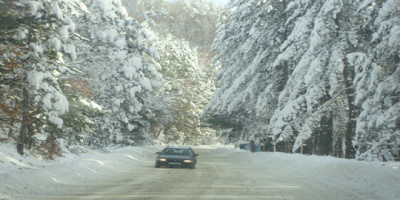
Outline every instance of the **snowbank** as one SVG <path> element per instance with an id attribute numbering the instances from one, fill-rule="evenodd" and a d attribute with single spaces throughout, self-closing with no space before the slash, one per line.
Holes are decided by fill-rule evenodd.
<path id="1" fill-rule="evenodd" d="M 328 156 L 320 156 L 296 154 L 277 153 L 268 152 L 252 153 L 248 151 L 238 150 L 230 150 L 218 149 L 222 157 L 236 157 L 250 164 L 251 166 L 264 168 L 265 170 L 274 169 L 290 175 L 302 177 L 305 179 L 312 180 L 347 190 L 355 191 L 364 196 L 373 196 L 372 194 L 380 196 L 379 200 L 386 199 L 391 200 L 400 198 L 400 191 L 397 186 L 400 182 L 400 163 L 392 162 L 366 162 L 354 160 L 341 159 Z"/>
<path id="2" fill-rule="evenodd" d="M 139 148 L 141 147 L 129 147 L 118 149 L 113 149 L 93 150 L 83 147 L 70 147 L 71 152 L 64 152 L 65 157 L 52 161 L 43 161 L 32 156 L 21 156 L 16 151 L 16 144 L 12 143 L 0 144 L 0 200 L 17 199 L 35 199 L 34 196 L 43 195 L 48 195 L 65 193 L 67 186 L 79 186 L 85 183 L 95 183 L 98 181 L 103 181 L 104 176 L 116 174 L 130 169 L 140 162 L 144 162 L 144 156 L 148 153 L 152 154 L 159 148 L 155 147 Z"/>

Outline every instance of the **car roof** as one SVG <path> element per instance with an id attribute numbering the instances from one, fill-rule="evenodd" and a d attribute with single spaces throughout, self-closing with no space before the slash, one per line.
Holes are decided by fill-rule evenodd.
<path id="1" fill-rule="evenodd" d="M 191 149 L 191 147 L 186 147 L 176 146 L 178 147 L 173 146 L 169 146 L 164 149 L 167 149 L 171 148 L 174 149 Z"/>

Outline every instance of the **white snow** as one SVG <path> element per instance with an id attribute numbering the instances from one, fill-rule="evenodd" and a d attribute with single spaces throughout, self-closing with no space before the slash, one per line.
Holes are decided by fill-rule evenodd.
<path id="1" fill-rule="evenodd" d="M 144 88 L 150 91 L 152 91 L 152 88 L 151 81 L 147 78 L 143 76 L 139 78 L 139 81 L 140 83 L 143 87 Z"/>
<path id="2" fill-rule="evenodd" d="M 160 56 L 157 49 L 155 48 L 157 47 L 151 46 L 149 49 L 150 55 L 154 58 L 158 60 L 160 59 Z"/>
<path id="3" fill-rule="evenodd" d="M 58 19 L 63 20 L 63 13 L 59 6 L 58 2 L 54 1 L 52 3 L 52 10 Z"/>
<path id="4" fill-rule="evenodd" d="M 364 162 L 353 160 L 340 159 L 328 156 L 309 156 L 298 154 L 272 153 L 251 153 L 247 152 L 243 154 L 239 154 L 231 150 L 222 150 L 228 156 L 233 156 L 237 157 L 250 165 L 259 165 L 266 166 L 266 171 L 270 168 L 277 169 L 294 176 L 299 176 L 309 180 L 322 181 L 335 187 L 351 191 L 355 191 L 360 194 L 365 194 L 368 200 L 368 193 L 380 194 L 381 199 L 398 199 L 400 193 L 396 186 L 400 180 L 400 163 L 388 162 L 390 163 L 374 162 Z"/>
<path id="5" fill-rule="evenodd" d="M 52 106 L 54 111 L 56 111 L 58 115 L 61 115 L 67 112 L 68 112 L 69 108 L 69 102 L 65 96 L 59 92 L 58 91 L 54 91 L 53 93 L 54 97 L 52 101 L 53 101 Z"/>
<path id="6" fill-rule="evenodd" d="M 121 51 L 114 52 L 112 58 L 119 61 L 124 61 L 127 57 L 128 52 L 125 50 Z"/>
<path id="7" fill-rule="evenodd" d="M 143 88 L 139 85 L 137 86 L 135 86 L 130 89 L 129 88 L 129 93 L 131 97 L 131 98 L 135 98 L 135 97 L 137 93 L 141 93 L 142 89 Z"/>
<path id="8" fill-rule="evenodd" d="M 48 40 L 48 43 L 52 49 L 53 47 L 55 51 L 58 52 L 60 51 L 62 45 L 60 40 L 58 38 L 54 37 L 54 38 Z"/>
<path id="9" fill-rule="evenodd" d="M 69 27 L 68 25 L 65 25 L 60 28 L 59 29 L 59 33 L 61 37 L 61 39 L 64 43 L 65 42 L 68 40 L 69 36 L 69 35 L 68 31 Z"/>
<path id="10" fill-rule="evenodd" d="M 122 70 L 123 70 L 125 77 L 131 80 L 134 78 L 138 78 L 138 71 L 136 70 L 140 69 L 139 70 L 143 68 L 143 66 L 142 59 L 139 57 L 133 56 L 135 57 L 130 57 L 127 61 L 125 66 L 124 66 Z"/>
<path id="11" fill-rule="evenodd" d="M 14 39 L 19 40 L 23 40 L 27 38 L 28 30 L 24 28 L 21 28 L 18 33 L 18 35 L 17 33 L 14 37 Z"/>
<path id="12" fill-rule="evenodd" d="M 30 43 L 30 47 L 32 48 L 33 52 L 33 54 L 37 57 L 40 55 L 38 54 L 43 54 L 43 46 L 42 48 L 41 44 Z"/>
<path id="13" fill-rule="evenodd" d="M 129 123 L 128 126 L 128 130 L 131 131 L 136 127 L 136 126 Z"/>
<path id="14" fill-rule="evenodd" d="M 76 28 L 76 24 L 71 20 L 72 19 L 68 17 L 64 19 L 64 23 L 68 25 L 69 25 L 69 30 L 70 28 L 71 32 L 75 32 Z"/>
<path id="15" fill-rule="evenodd" d="M 69 54 L 73 62 L 74 61 L 78 58 L 77 57 L 75 47 L 75 46 L 71 44 L 67 44 L 65 47 L 65 52 Z"/>
<path id="16" fill-rule="evenodd" d="M 395 27 L 394 25 L 390 32 L 390 36 L 388 44 L 390 47 L 395 48 L 398 46 L 400 46 L 400 25 L 396 25 Z"/>
<path id="17" fill-rule="evenodd" d="M 93 39 L 93 37 L 104 42 L 108 42 L 109 41 L 113 43 L 115 42 L 119 35 L 118 31 L 116 29 L 110 28 L 109 29 L 102 31 L 96 31 L 92 37 Z M 118 43 L 115 45 L 119 45 Z"/>
<path id="18" fill-rule="evenodd" d="M 122 17 L 127 17 L 128 15 L 126 10 L 125 7 L 123 7 L 121 2 L 118 0 L 96 0 L 92 2 L 91 8 L 94 9 L 98 8 L 103 14 L 104 17 L 113 20 L 118 18 L 118 14 L 119 15 Z"/>
<path id="19" fill-rule="evenodd" d="M 123 49 L 127 46 L 126 41 L 124 38 L 119 38 L 118 40 L 113 43 L 120 49 Z"/>
<path id="20" fill-rule="evenodd" d="M 63 124 L 63 120 L 57 116 L 51 115 L 49 117 L 49 121 L 54 124 L 57 125 L 57 128 L 61 129 Z"/>
<path id="21" fill-rule="evenodd" d="M 141 152 L 150 150 L 142 148 L 132 147 L 121 149 L 115 149 L 110 153 L 104 153 L 100 151 L 95 151 L 84 147 L 72 146 L 65 150 L 64 157 L 53 161 L 45 162 L 32 156 L 21 156 L 17 154 L 15 148 L 16 144 L 12 143 L 0 144 L 0 199 L 6 200 L 9 199 L 27 199 L 22 196 L 28 197 L 51 188 L 53 194 L 57 194 L 63 190 L 63 184 L 69 185 L 80 184 L 87 181 L 93 181 L 100 178 L 106 173 L 110 173 L 127 169 L 132 165 L 135 165 L 135 161 L 140 161 Z M 80 155 L 71 153 L 71 152 L 78 153 L 86 153 Z"/>
<path id="22" fill-rule="evenodd" d="M 374 0 L 364 0 L 364 1 L 359 7 L 357 11 L 356 10 L 357 13 L 365 8 L 374 2 Z"/>
<path id="23" fill-rule="evenodd" d="M 124 66 L 122 70 L 123 70 L 125 77 L 129 79 L 130 80 L 132 80 L 132 78 L 137 78 L 138 74 L 137 76 L 137 72 L 135 68 L 131 66 Z"/>
<path id="24" fill-rule="evenodd" d="M 66 194 L 66 188 L 79 187 L 86 185 L 94 184 L 105 176 L 110 177 L 119 172 L 130 171 L 143 163 L 148 163 L 149 167 L 153 165 L 149 160 L 155 159 L 155 152 L 160 150 L 163 146 L 111 148 L 100 150 L 92 150 L 88 148 L 79 146 L 71 146 L 63 152 L 64 157 L 58 158 L 54 161 L 43 161 L 32 156 L 20 156 L 15 149 L 16 144 L 12 142 L 0 143 L 0 199 L 18 199 L 24 197 L 31 197 L 45 192 L 50 195 Z M 397 187 L 400 180 L 400 163 L 364 162 L 353 160 L 340 159 L 332 157 L 310 156 L 298 154 L 275 153 L 269 152 L 251 153 L 247 151 L 236 149 L 231 145 L 194 146 L 193 149 L 209 149 L 215 152 L 220 157 L 230 157 L 246 163 L 250 166 L 265 166 L 265 170 L 276 169 L 290 176 L 301 177 L 308 180 L 312 180 L 338 188 L 357 193 L 367 198 L 371 194 L 378 195 L 381 200 L 398 199 L 400 192 Z"/>
<path id="25" fill-rule="evenodd" d="M 53 123 L 60 127 L 62 126 L 62 120 L 58 116 L 68 112 L 69 107 L 69 103 L 66 97 L 60 92 L 60 88 L 56 85 L 57 79 L 49 72 L 44 73 L 39 71 L 33 70 L 28 73 L 27 80 L 28 84 L 37 90 L 42 89 L 46 94 L 43 98 L 38 94 L 35 98 L 35 104 L 42 104 L 44 109 L 48 111 L 49 120 Z M 38 64 L 35 68 L 41 68 Z"/>
<path id="26" fill-rule="evenodd" d="M 102 111 L 103 109 L 101 106 L 96 103 L 97 102 L 91 101 L 89 102 L 85 99 L 80 98 L 80 102 L 85 105 L 93 109 L 95 109 L 99 111 Z"/>
<path id="27" fill-rule="evenodd" d="M 42 2 L 34 1 L 27 1 L 25 5 L 27 5 L 29 8 L 30 14 L 33 15 L 37 15 L 37 12 L 42 9 L 43 9 L 43 6 Z"/>

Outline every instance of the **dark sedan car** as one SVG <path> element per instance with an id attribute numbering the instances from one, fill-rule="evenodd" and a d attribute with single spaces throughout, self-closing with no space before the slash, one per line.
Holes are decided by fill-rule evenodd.
<path id="1" fill-rule="evenodd" d="M 189 147 L 166 147 L 160 152 L 156 152 L 158 155 L 156 159 L 155 167 L 158 168 L 162 166 L 173 166 L 188 167 L 192 169 L 194 169 L 196 165 L 197 161 L 197 156 L 199 156 L 199 154 L 195 154 L 195 152 Z"/>

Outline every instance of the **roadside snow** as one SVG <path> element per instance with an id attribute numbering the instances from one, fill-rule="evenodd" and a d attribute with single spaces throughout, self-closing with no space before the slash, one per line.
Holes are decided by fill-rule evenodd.
<path id="1" fill-rule="evenodd" d="M 400 199 L 400 191 L 397 186 L 400 182 L 400 163 L 392 162 L 364 162 L 360 161 L 343 159 L 327 156 L 320 156 L 308 155 L 265 152 L 257 153 L 251 153 L 247 151 L 239 150 L 224 150 L 220 149 L 221 157 L 227 157 L 234 156 L 252 166 L 265 168 L 265 170 L 274 169 L 286 174 L 301 177 L 305 179 L 312 180 L 330 185 L 339 188 L 356 192 L 367 197 L 373 194 L 380 196 L 381 200 L 385 199 L 389 200 Z"/>
<path id="2" fill-rule="evenodd" d="M 105 176 L 111 177 L 116 173 L 128 171 L 141 163 L 146 162 L 150 165 L 155 152 L 163 148 L 162 146 L 144 147 L 129 147 L 100 150 L 93 150 L 82 147 L 70 147 L 70 150 L 76 153 L 65 152 L 65 157 L 55 161 L 45 162 L 31 156 L 21 156 L 16 152 L 14 143 L 0 144 L 0 200 L 6 200 L 46 193 L 54 194 L 65 193 L 65 186 L 70 187 L 93 183 L 100 180 Z M 377 194 L 383 199 L 398 199 L 400 195 L 398 184 L 400 180 L 400 163 L 363 162 L 352 160 L 339 159 L 331 157 L 311 156 L 296 154 L 274 153 L 267 152 L 255 153 L 236 149 L 232 146 L 213 145 L 193 147 L 195 149 L 209 149 L 222 158 L 226 157 L 233 158 L 246 162 L 252 167 L 277 170 L 283 173 L 331 185 L 337 188 L 342 188 L 369 196 L 368 194 Z"/>
<path id="3" fill-rule="evenodd" d="M 153 154 L 159 148 L 155 147 L 140 148 L 142 147 L 130 147 L 115 149 L 92 150 L 88 148 L 78 146 L 69 148 L 75 153 L 68 152 L 64 152 L 65 157 L 59 158 L 55 161 L 50 161 L 46 162 L 32 156 L 20 156 L 16 151 L 16 144 L 12 143 L 0 144 L 0 200 L 17 199 L 25 199 L 40 194 L 55 194 L 66 193 L 65 189 L 74 186 L 78 187 L 86 183 L 94 183 L 100 180 L 105 176 L 111 176 L 116 173 L 123 172 L 131 168 L 136 164 L 144 161 L 143 155 L 147 152 Z"/>

